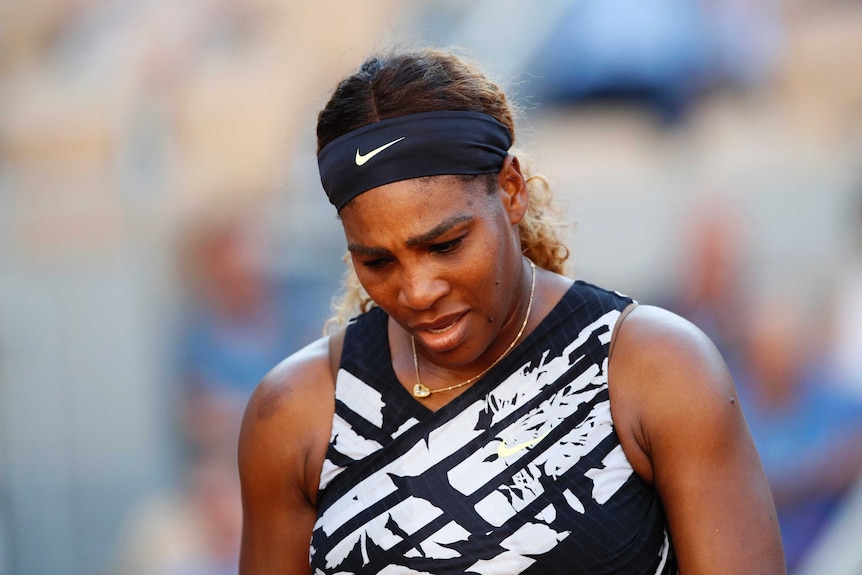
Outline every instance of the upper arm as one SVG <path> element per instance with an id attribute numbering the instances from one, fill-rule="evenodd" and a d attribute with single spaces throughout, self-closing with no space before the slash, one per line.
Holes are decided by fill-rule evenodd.
<path id="1" fill-rule="evenodd" d="M 302 350 L 272 370 L 261 382 L 250 399 L 242 424 L 238 453 L 243 505 L 243 527 L 240 570 L 243 575 L 278 573 L 309 573 L 309 545 L 316 514 L 317 483 L 330 432 L 334 403 L 327 344 L 325 338 Z"/>
<path id="2" fill-rule="evenodd" d="M 670 312 L 649 306 L 640 306 L 629 315 L 616 334 L 615 355 L 610 367 L 612 407 L 623 447 L 639 474 L 654 485 L 663 504 L 681 573 L 784 573 L 784 563 L 775 508 L 766 478 L 741 410 L 732 379 L 721 356 L 710 340 L 695 326 Z"/>

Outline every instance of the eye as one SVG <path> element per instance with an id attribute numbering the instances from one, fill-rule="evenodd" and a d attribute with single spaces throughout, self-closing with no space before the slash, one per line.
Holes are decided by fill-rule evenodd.
<path id="1" fill-rule="evenodd" d="M 378 258 L 371 260 L 362 262 L 362 266 L 371 269 L 381 269 L 392 261 L 387 258 Z"/>
<path id="2" fill-rule="evenodd" d="M 434 253 L 443 254 L 447 254 L 452 252 L 456 250 L 461 244 L 464 238 L 464 235 L 453 240 L 441 243 L 434 244 L 429 247 L 430 251 Z"/>

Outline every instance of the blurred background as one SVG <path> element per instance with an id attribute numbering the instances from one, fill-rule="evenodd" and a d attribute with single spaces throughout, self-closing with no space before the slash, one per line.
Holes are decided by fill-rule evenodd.
<path id="1" fill-rule="evenodd" d="M 227 575 L 235 572 L 241 521 L 235 455 L 238 420 L 254 384 L 280 359 L 319 336 L 342 273 L 343 234 L 316 175 L 314 123 L 333 86 L 373 51 L 391 47 L 456 46 L 500 80 L 523 111 L 516 144 L 549 179 L 570 220 L 571 274 L 675 310 L 708 332 L 728 360 L 776 499 L 791 573 L 862 574 L 862 482 L 862 45 L 862 1 L 846 0 L 549 0 L 537 4 L 507 0 L 365 0 L 0 0 L 0 575 Z"/>

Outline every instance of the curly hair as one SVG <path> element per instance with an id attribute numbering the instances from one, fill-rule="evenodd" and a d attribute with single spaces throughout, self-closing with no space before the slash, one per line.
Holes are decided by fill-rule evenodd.
<path id="1" fill-rule="evenodd" d="M 374 56 L 365 61 L 356 73 L 343 79 L 318 117 L 317 128 L 317 152 L 342 135 L 374 122 L 410 114 L 433 111 L 474 111 L 492 116 L 508 128 L 514 143 L 516 110 L 503 90 L 470 61 L 453 53 L 436 49 L 424 49 L 413 52 Z M 565 263 L 569 256 L 569 250 L 559 236 L 564 221 L 554 201 L 548 180 L 541 175 L 533 174 L 529 161 L 522 155 L 518 155 L 530 196 L 529 208 L 519 226 L 520 242 L 523 253 L 538 266 L 559 273 L 565 273 Z M 349 254 L 344 255 L 348 267 L 343 280 L 342 290 L 333 302 L 334 315 L 326 322 L 325 333 L 341 327 L 355 314 L 366 311 L 374 304 L 362 287 L 353 269 Z M 496 174 L 475 177 L 489 177 L 496 182 Z"/>

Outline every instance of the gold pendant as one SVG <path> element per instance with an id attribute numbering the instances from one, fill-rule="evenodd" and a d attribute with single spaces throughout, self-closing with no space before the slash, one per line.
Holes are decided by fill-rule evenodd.
<path id="1" fill-rule="evenodd" d="M 418 382 L 413 389 L 413 395 L 418 398 L 423 398 L 429 396 L 431 393 L 430 389 Z"/>

